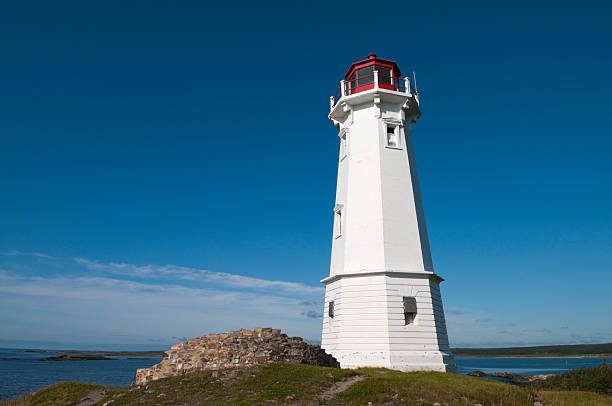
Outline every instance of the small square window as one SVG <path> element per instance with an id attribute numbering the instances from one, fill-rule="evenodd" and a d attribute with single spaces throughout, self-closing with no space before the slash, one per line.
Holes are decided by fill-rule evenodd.
<path id="1" fill-rule="evenodd" d="M 396 148 L 400 148 L 399 137 L 399 127 L 394 125 L 387 124 L 386 127 L 386 142 L 388 147 Z"/>
<path id="2" fill-rule="evenodd" d="M 328 315 L 330 318 L 334 318 L 334 306 L 335 302 L 334 301 L 330 301 L 328 305 Z"/>

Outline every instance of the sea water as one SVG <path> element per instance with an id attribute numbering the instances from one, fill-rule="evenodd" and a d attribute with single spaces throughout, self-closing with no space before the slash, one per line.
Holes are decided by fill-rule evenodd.
<path id="1" fill-rule="evenodd" d="M 585 368 L 596 367 L 602 364 L 604 358 L 479 358 L 476 357 L 472 358 L 455 358 L 459 374 L 466 374 L 474 370 L 479 370 L 489 374 L 496 372 L 507 372 L 525 375 L 552 374 L 557 374 L 576 369 Z M 612 359 L 608 358 L 606 362 L 610 363 Z"/>
<path id="2" fill-rule="evenodd" d="M 115 386 L 127 386 L 131 384 L 135 375 L 136 369 L 149 367 L 160 362 L 162 357 L 139 357 L 134 359 L 122 356 L 108 356 L 118 360 L 56 361 L 42 361 L 43 358 L 55 355 L 59 353 L 47 352 L 27 352 L 22 349 L 0 349 L 0 400 L 5 400 L 23 395 L 48 385 L 64 381 L 76 381 Z M 456 358 L 459 373 L 466 374 L 473 370 L 480 370 L 487 373 L 499 371 L 518 373 L 526 375 L 560 373 L 574 369 L 599 366 L 602 362 L 602 358 Z M 607 361 L 612 364 L 612 358 Z"/>
<path id="3" fill-rule="evenodd" d="M 58 355 L 62 352 L 27 352 L 22 349 L 0 349 L 0 400 L 5 400 L 23 395 L 45 386 L 64 381 L 75 381 L 117 386 L 129 386 L 134 378 L 136 369 L 149 367 L 160 362 L 162 357 L 140 357 L 108 356 L 117 360 L 56 361 L 43 361 L 42 358 Z"/>

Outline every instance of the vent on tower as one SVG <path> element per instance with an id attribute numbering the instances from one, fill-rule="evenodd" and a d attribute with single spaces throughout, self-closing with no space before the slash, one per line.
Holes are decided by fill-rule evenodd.
<path id="1" fill-rule="evenodd" d="M 404 317 L 405 325 L 413 324 L 416 317 L 417 309 L 416 298 L 412 297 L 403 297 L 403 303 Z"/>

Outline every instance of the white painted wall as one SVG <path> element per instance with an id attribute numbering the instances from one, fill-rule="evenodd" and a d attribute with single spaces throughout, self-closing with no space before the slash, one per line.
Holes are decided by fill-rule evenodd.
<path id="1" fill-rule="evenodd" d="M 338 171 L 336 207 L 342 207 L 342 234 L 333 239 L 330 277 L 323 280 L 326 285 L 326 291 L 322 339 L 322 346 L 339 360 L 342 367 L 378 366 L 404 370 L 427 370 L 452 371 L 456 369 L 449 347 L 439 286 L 441 279 L 433 271 L 430 251 L 410 135 L 412 123 L 421 115 L 418 105 L 412 95 L 379 89 L 344 97 L 333 109 L 329 117 L 346 137 L 349 150 L 345 157 L 341 147 Z M 403 296 L 415 297 L 417 302 L 417 315 L 414 324 L 405 325 L 402 300 Z M 400 148 L 388 148 L 386 140 L 386 122 L 399 126 Z M 334 301 L 334 319 L 328 316 L 329 301 Z"/>

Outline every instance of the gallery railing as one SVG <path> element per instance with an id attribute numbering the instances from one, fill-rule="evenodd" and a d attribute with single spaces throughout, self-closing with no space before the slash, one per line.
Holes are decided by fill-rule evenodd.
<path id="1" fill-rule="evenodd" d="M 366 76 L 349 80 L 342 80 L 336 92 L 330 98 L 330 109 L 333 109 L 334 107 L 342 97 L 351 95 L 375 88 L 385 89 L 408 94 L 413 95 L 418 103 L 418 93 L 408 77 L 401 78 L 399 77 L 393 77 L 386 75 L 379 75 L 379 71 L 374 71 L 373 75 Z"/>

